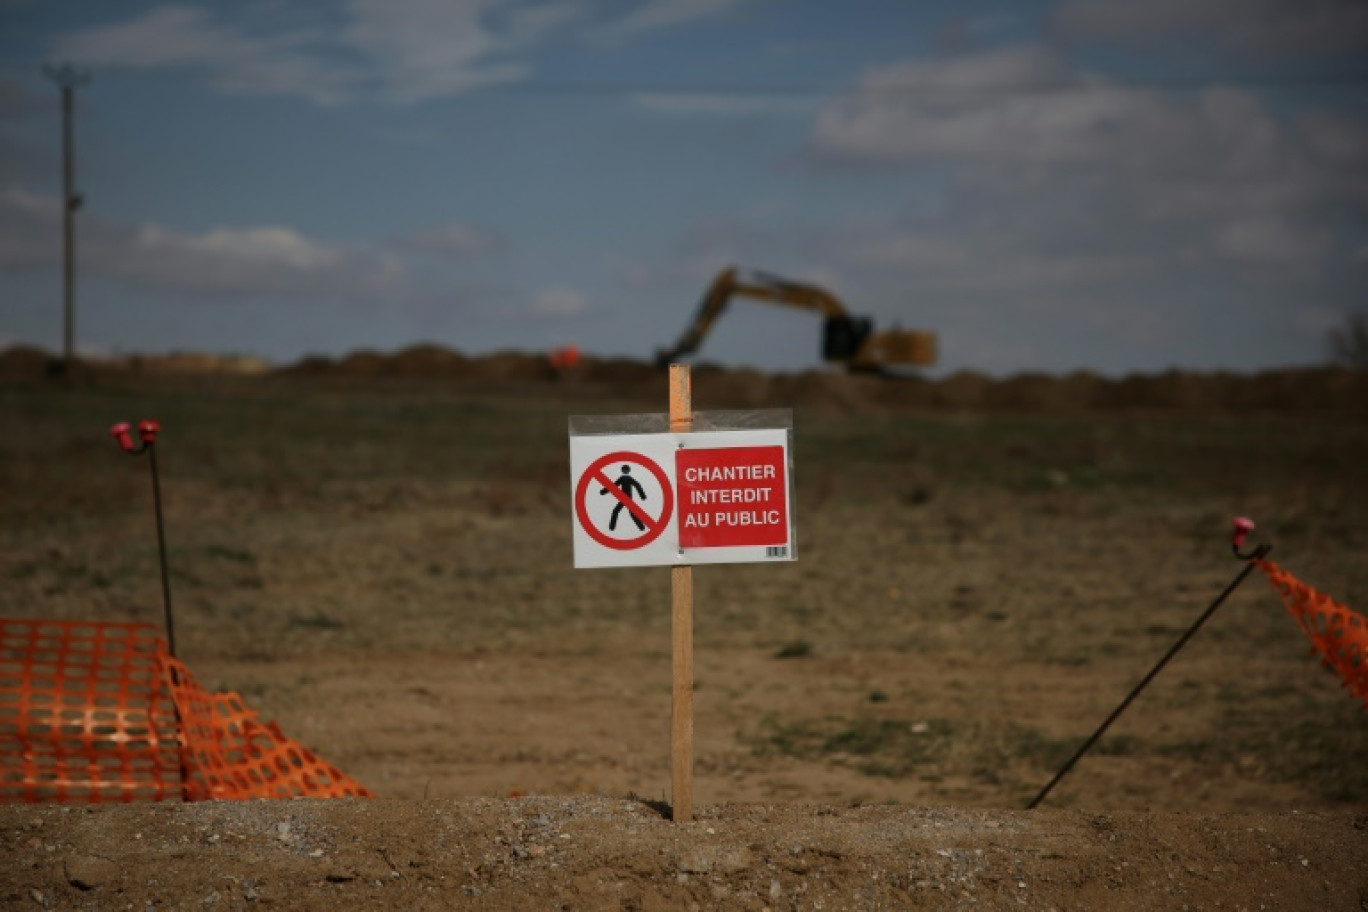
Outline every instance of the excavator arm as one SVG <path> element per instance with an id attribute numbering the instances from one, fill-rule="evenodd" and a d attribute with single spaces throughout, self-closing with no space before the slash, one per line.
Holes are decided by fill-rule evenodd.
<path id="1" fill-rule="evenodd" d="M 736 268 L 727 268 L 717 275 L 705 292 L 695 315 L 673 347 L 658 349 L 656 353 L 656 364 L 661 367 L 667 366 L 680 357 L 695 353 L 716 321 L 726 308 L 734 291 L 736 276 Z"/>
<path id="2" fill-rule="evenodd" d="M 935 335 L 925 332 L 894 330 L 875 332 L 869 318 L 852 316 L 835 296 L 818 286 L 794 282 L 759 271 L 741 272 L 734 266 L 720 272 L 705 292 L 696 314 L 674 346 L 656 351 L 656 363 L 665 366 L 682 356 L 696 352 L 733 297 L 737 295 L 818 312 L 824 317 L 822 353 L 825 360 L 843 362 L 858 370 L 881 370 L 892 365 L 923 365 L 935 363 Z"/>

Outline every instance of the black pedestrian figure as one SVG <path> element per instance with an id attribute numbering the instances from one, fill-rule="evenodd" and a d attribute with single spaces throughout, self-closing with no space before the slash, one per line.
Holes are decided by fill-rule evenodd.
<path id="1" fill-rule="evenodd" d="M 642 501 L 647 499 L 646 493 L 639 483 L 630 476 L 630 466 L 624 464 L 621 469 L 622 473 L 613 483 L 629 501 L 633 500 L 632 490 L 636 491 Z M 609 526 L 609 531 L 615 531 L 616 524 L 620 513 L 627 504 L 619 500 L 612 511 Z M 629 514 L 639 530 L 645 531 L 646 527 L 638 517 L 629 510 Z M 607 488 L 600 488 L 600 496 L 609 493 Z"/>

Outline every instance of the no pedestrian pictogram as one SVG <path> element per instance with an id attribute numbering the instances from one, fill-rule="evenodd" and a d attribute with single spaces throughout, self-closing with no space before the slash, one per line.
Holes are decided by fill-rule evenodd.
<path id="1" fill-rule="evenodd" d="M 628 551 L 639 549 L 658 539 L 668 526 L 674 510 L 674 495 L 671 479 L 655 461 L 641 454 L 629 451 L 618 451 L 604 455 L 593 461 L 581 475 L 576 486 L 574 502 L 577 519 L 582 529 L 596 542 L 610 549 Z M 654 480 L 659 503 L 655 503 L 640 480 L 646 476 Z M 597 506 L 598 499 L 609 496 L 614 502 L 610 511 Z M 633 525 L 639 534 L 616 538 L 619 526 L 629 533 Z M 633 476 L 633 467 L 643 470 Z"/>

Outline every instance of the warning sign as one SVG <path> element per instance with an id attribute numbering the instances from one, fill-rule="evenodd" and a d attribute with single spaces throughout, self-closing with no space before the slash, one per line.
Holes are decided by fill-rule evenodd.
<path id="1" fill-rule="evenodd" d="M 596 434 L 570 437 L 574 560 L 575 567 L 640 566 L 786 560 L 796 559 L 792 517 L 789 431 L 784 428 L 686 433 Z"/>

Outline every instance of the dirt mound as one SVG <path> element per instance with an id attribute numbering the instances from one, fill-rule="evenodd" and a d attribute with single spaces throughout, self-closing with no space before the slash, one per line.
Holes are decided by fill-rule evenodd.
<path id="1" fill-rule="evenodd" d="M 0 381 L 28 381 L 40 379 L 46 376 L 55 375 L 60 368 L 60 360 L 37 348 L 25 346 L 16 346 L 0 351 Z"/>
<path id="2" fill-rule="evenodd" d="M 710 408 L 758 408 L 792 406 L 838 412 L 970 411 L 1050 413 L 1167 410 L 1210 411 L 1240 410 L 1368 412 L 1368 373 L 1334 368 L 1282 370 L 1247 375 L 1170 370 L 1160 374 L 1108 378 L 1085 370 L 1058 376 L 1030 372 L 999 379 L 968 369 L 937 380 L 919 376 L 874 376 L 827 369 L 775 374 L 702 362 L 692 370 L 696 402 Z M 439 346 L 424 345 L 389 354 L 361 350 L 336 361 L 312 357 L 284 369 L 283 373 L 365 378 L 394 376 L 451 378 L 474 381 L 515 381 L 525 383 L 563 383 L 571 380 L 626 397 L 654 396 L 664 388 L 664 370 L 634 359 L 585 357 L 574 369 L 554 368 L 545 354 L 507 351 L 469 358 Z"/>
<path id="3" fill-rule="evenodd" d="M 661 382 L 663 372 L 645 362 L 624 358 L 607 358 L 583 357 L 576 369 L 576 376 L 587 382 L 601 384 L 613 390 L 630 390 L 650 387 Z"/>
<path id="4" fill-rule="evenodd" d="M 388 357 L 372 350 L 360 350 L 346 355 L 337 362 L 336 372 L 344 376 L 353 377 L 372 377 L 384 375 L 389 372 L 387 368 L 390 362 Z"/>
<path id="5" fill-rule="evenodd" d="M 263 359 L 248 356 L 211 354 L 192 352 L 173 352 L 168 354 L 101 357 L 85 357 L 80 359 L 80 366 L 84 371 L 102 373 L 168 374 L 221 374 L 258 375 L 270 373 L 274 367 Z M 34 347 L 19 346 L 0 351 L 0 380 L 34 380 L 61 375 L 61 359 Z"/>
<path id="6" fill-rule="evenodd" d="M 710 364 L 698 366 L 692 373 L 693 396 L 698 403 L 706 403 L 707 407 L 723 409 L 749 409 L 767 407 L 787 398 L 784 393 L 775 391 L 775 383 L 782 383 L 785 378 L 775 378 L 752 369 L 731 370 Z"/>
<path id="7" fill-rule="evenodd" d="M 445 347 L 425 344 L 412 346 L 390 354 L 386 354 L 371 350 L 358 350 L 336 360 L 325 356 L 310 356 L 281 369 L 279 373 L 290 376 L 316 376 L 348 378 L 402 377 L 431 379 L 472 377 L 479 373 L 467 356 Z"/>
<path id="8" fill-rule="evenodd" d="M 550 381 L 556 377 L 556 371 L 544 354 L 531 354 L 514 351 L 501 351 L 477 357 L 472 362 L 472 376 L 482 380 L 515 381 Z"/>
<path id="9" fill-rule="evenodd" d="M 705 408 L 801 407 L 830 412 L 870 412 L 961 411 L 1066 414 L 1093 411 L 1323 411 L 1368 415 L 1368 372 L 1336 368 L 1289 369 L 1248 375 L 1171 370 L 1160 374 L 1108 378 L 1083 370 L 1059 376 L 1030 372 L 999 379 L 968 369 L 937 380 L 916 376 L 879 377 L 827 369 L 775 374 L 703 363 L 693 369 L 696 404 Z M 311 355 L 274 372 L 283 376 L 352 380 L 384 378 L 432 379 L 503 385 L 569 384 L 627 399 L 662 397 L 666 372 L 646 362 L 627 358 L 583 357 L 575 367 L 554 366 L 546 353 L 509 351 L 470 356 L 439 345 L 423 344 L 388 353 L 362 349 L 338 358 Z M 96 372 L 257 374 L 270 370 L 265 361 L 245 357 L 176 353 L 169 355 L 133 355 L 117 359 L 83 362 L 83 368 Z M 38 349 L 19 347 L 0 352 L 0 381 L 34 381 L 58 374 L 59 361 Z"/>
<path id="10" fill-rule="evenodd" d="M 423 377 L 444 378 L 469 376 L 472 372 L 470 359 L 459 353 L 443 347 L 434 345 L 416 345 L 397 352 L 388 359 L 387 368 L 392 375 L 410 377 Z"/>
<path id="11" fill-rule="evenodd" d="M 989 409 L 1005 411 L 1019 411 L 1068 412 L 1088 409 L 1097 405 L 1098 391 L 1107 384 L 1099 375 L 1083 372 L 1075 372 L 1063 377 L 1054 377 L 1037 373 L 1026 373 L 989 384 L 983 392 Z"/>
<path id="12" fill-rule="evenodd" d="M 282 369 L 283 374 L 363 379 L 385 377 L 440 379 L 548 381 L 554 379 L 555 372 L 544 355 L 505 351 L 474 357 L 437 345 L 424 344 L 413 346 L 388 354 L 370 350 L 355 351 L 337 360 L 314 356 Z"/>
<path id="13" fill-rule="evenodd" d="M 1208 374 L 1174 370 L 1157 375 L 1134 375 L 1115 381 L 1103 381 L 1093 384 L 1088 403 L 1091 407 L 1107 409 L 1165 409 L 1220 410 L 1251 409 L 1285 411 L 1349 410 L 1363 412 L 1368 401 L 1368 373 L 1327 368 L 1273 371 L 1249 375 L 1218 372 Z"/>
<path id="14" fill-rule="evenodd" d="M 273 370 L 273 366 L 263 359 L 247 356 L 210 354 L 194 352 L 175 352 L 164 355 L 131 355 L 91 361 L 89 365 L 98 369 L 139 373 L 194 374 L 227 374 L 250 375 L 266 374 Z"/>
<path id="15" fill-rule="evenodd" d="M 691 823 L 672 824 L 656 806 L 633 799 L 583 797 L 422 802 L 347 800 L 120 806 L 0 808 L 7 863 L 0 870 L 0 903 L 17 907 L 246 908 L 262 902 L 275 909 L 357 908 L 519 910 L 961 908 L 1205 908 L 1358 909 L 1368 896 L 1368 818 L 1346 814 L 1232 815 L 977 811 L 909 808 L 731 805 L 703 808 Z"/>

